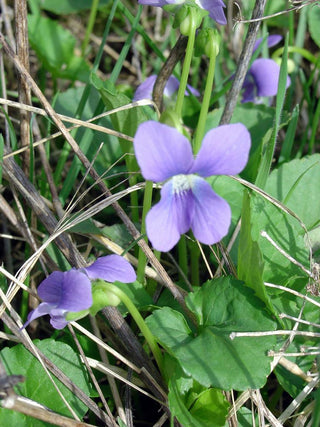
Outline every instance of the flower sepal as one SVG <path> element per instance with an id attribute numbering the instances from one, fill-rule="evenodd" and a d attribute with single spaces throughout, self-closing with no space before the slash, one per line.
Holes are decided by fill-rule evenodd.
<path id="1" fill-rule="evenodd" d="M 92 285 L 92 291 L 93 303 L 89 310 L 90 314 L 94 316 L 103 308 L 107 306 L 118 306 L 121 302 L 120 298 L 113 293 L 110 289 L 110 287 L 108 283 L 102 280 L 96 280 Z"/>
<path id="2" fill-rule="evenodd" d="M 205 55 L 210 58 L 213 55 L 217 56 L 219 52 L 219 48 L 221 40 L 221 36 L 217 30 L 212 28 L 204 28 L 206 29 L 201 29 L 197 35 L 195 46 L 195 56 L 200 56 L 204 54 Z"/>
<path id="3" fill-rule="evenodd" d="M 83 310 L 76 312 L 69 312 L 65 314 L 65 319 L 67 322 L 74 321 L 81 319 L 88 315 L 90 311 L 89 309 L 85 309 L 87 310 Z"/>
<path id="4" fill-rule="evenodd" d="M 176 129 L 182 134 L 183 134 L 188 138 L 190 137 L 189 136 L 186 132 L 183 126 L 181 119 L 177 114 L 175 110 L 171 108 L 167 108 L 161 115 L 160 118 L 160 122 Z"/>
<path id="5" fill-rule="evenodd" d="M 180 27 L 180 31 L 182 35 L 188 36 L 192 33 L 198 28 L 199 28 L 201 24 L 204 17 L 208 15 L 208 11 L 204 9 L 200 9 L 199 7 L 194 4 L 183 4 L 179 9 L 175 15 L 173 26 L 175 28 Z"/>

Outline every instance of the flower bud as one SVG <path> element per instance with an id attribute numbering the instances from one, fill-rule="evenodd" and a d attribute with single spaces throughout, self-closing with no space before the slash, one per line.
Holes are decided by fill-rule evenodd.
<path id="1" fill-rule="evenodd" d="M 288 74 L 292 73 L 295 69 L 295 64 L 293 60 L 289 58 L 288 57 L 287 64 L 287 68 Z M 280 57 L 278 57 L 273 60 L 280 66 L 281 66 L 282 58 Z"/>
<path id="2" fill-rule="evenodd" d="M 187 131 L 183 126 L 181 119 L 173 109 L 167 109 L 162 113 L 159 121 L 164 124 L 177 129 L 178 131 L 189 139 L 190 139 L 190 136 Z"/>
<path id="3" fill-rule="evenodd" d="M 208 15 L 208 12 L 206 10 L 200 9 L 195 5 L 189 4 L 184 4 L 178 11 L 175 16 L 174 27 L 180 26 L 180 31 L 182 35 L 188 36 L 200 26 L 202 22 L 204 16 Z"/>
<path id="4" fill-rule="evenodd" d="M 113 293 L 110 289 L 108 283 L 98 280 L 92 285 L 92 290 L 93 304 L 90 309 L 90 314 L 94 316 L 99 311 L 103 308 L 107 306 L 118 306 L 121 302 L 120 298 Z"/>
<path id="5" fill-rule="evenodd" d="M 211 57 L 211 54 L 218 55 L 219 51 L 219 47 L 221 39 L 219 32 L 215 29 L 211 28 L 207 28 L 199 31 L 197 35 L 195 46 L 195 56 L 200 56 L 204 53 L 207 57 Z"/>

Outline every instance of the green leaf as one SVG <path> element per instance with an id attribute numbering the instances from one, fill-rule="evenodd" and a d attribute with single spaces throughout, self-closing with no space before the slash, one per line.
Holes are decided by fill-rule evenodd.
<path id="1" fill-rule="evenodd" d="M 197 292 L 187 295 L 186 302 L 190 309 L 196 314 L 200 324 L 197 334 L 193 336 L 182 315 L 170 309 L 165 308 L 158 310 L 147 318 L 147 323 L 153 333 L 159 341 L 179 362 L 185 373 L 201 384 L 206 387 L 210 386 L 227 390 L 232 388 L 238 390 L 244 390 L 248 388 L 259 388 L 263 386 L 270 371 L 270 359 L 267 355 L 267 350 L 271 349 L 275 342 L 275 338 L 271 336 L 263 337 L 242 337 L 231 340 L 229 333 L 243 331 L 259 331 L 272 330 L 276 329 L 276 324 L 271 318 L 263 302 L 254 295 L 252 290 L 239 281 L 231 278 L 226 277 L 206 282 Z"/>
<path id="2" fill-rule="evenodd" d="M 300 393 L 307 384 L 307 382 L 293 372 L 287 369 L 279 363 L 276 367 L 274 372 L 282 388 L 294 398 Z M 314 362 L 314 357 L 304 355 L 300 357 L 285 357 L 291 362 L 295 364 L 304 372 L 309 372 Z M 306 342 L 306 339 L 301 337 L 297 337 L 290 345 L 286 350 L 286 352 L 291 353 L 301 353 L 301 347 L 304 346 L 311 345 L 309 346 L 317 345 L 316 340 Z"/>
<path id="3" fill-rule="evenodd" d="M 191 330 L 182 314 L 168 307 L 164 307 L 164 308 L 157 310 L 150 316 L 145 320 L 153 333 L 156 337 L 160 344 L 164 346 L 169 350 L 175 351 L 175 346 L 180 346 L 192 340 L 191 334 Z"/>
<path id="4" fill-rule="evenodd" d="M 71 416 L 69 411 L 55 389 L 39 362 L 32 354 L 27 351 L 23 345 L 20 344 L 11 348 L 4 348 L 0 353 L 0 357 L 8 374 L 20 374 L 26 377 L 25 382 L 20 384 L 17 389 L 18 393 L 42 404 L 55 411 L 67 416 Z M 42 341 L 38 340 L 34 342 L 39 349 L 55 364 L 79 387 L 89 396 L 88 377 L 78 356 L 71 347 L 61 342 L 57 342 L 51 339 L 47 339 Z M 43 422 L 9 410 L 0 408 L 0 425 L 6 425 L 30 427 L 46 426 L 48 424 Z M 87 411 L 87 407 L 68 389 L 59 381 L 53 377 L 60 390 L 68 402 L 81 419 Z"/>
<path id="5" fill-rule="evenodd" d="M 43 64 L 45 68 L 49 70 L 54 76 L 87 82 L 89 77 L 89 67 L 86 63 L 83 58 L 76 57 L 74 51 L 76 44 L 76 40 L 74 36 L 55 21 L 38 15 L 28 15 L 28 27 L 30 44 Z"/>
<path id="6" fill-rule="evenodd" d="M 205 390 L 198 394 L 197 395 L 190 410 L 186 397 L 182 395 L 174 376 L 169 382 L 169 389 L 168 400 L 170 409 L 173 416 L 175 416 L 182 425 L 190 427 L 221 427 L 225 425 L 226 419 L 228 412 L 229 404 L 223 395 L 222 390 L 211 389 Z M 191 389 L 189 393 L 193 393 Z"/>
<path id="7" fill-rule="evenodd" d="M 300 111 L 299 104 L 297 104 L 294 108 L 292 112 L 290 120 L 283 143 L 281 148 L 281 152 L 279 158 L 279 163 L 286 162 L 290 161 L 292 148 L 294 143 L 299 116 Z"/>
<path id="8" fill-rule="evenodd" d="M 252 194 L 251 203 L 251 209 L 252 239 L 258 242 L 261 251 L 263 255 L 264 262 L 263 281 L 281 284 L 285 284 L 289 277 L 300 276 L 305 276 L 301 268 L 294 264 L 282 253 L 265 237 L 260 236 L 262 231 L 266 232 L 269 237 L 284 251 L 292 257 L 307 267 L 309 264 L 309 252 L 304 241 L 304 230 L 296 219 L 289 214 L 284 212 L 270 202 L 261 197 L 256 194 Z"/>
<path id="9" fill-rule="evenodd" d="M 272 128 L 275 112 L 274 108 L 261 105 L 252 105 L 250 102 L 245 104 L 239 105 L 235 108 L 232 118 L 231 123 L 236 123 L 241 122 L 247 127 L 250 132 L 251 138 L 251 144 L 250 157 L 246 167 L 241 174 L 243 178 L 251 182 L 255 180 L 261 156 L 261 154 L 263 139 L 268 130 Z M 206 124 L 206 131 L 218 126 L 222 114 L 223 108 L 220 108 L 209 113 Z"/>
<path id="10" fill-rule="evenodd" d="M 110 116 L 114 129 L 129 136 L 134 136 L 139 125 L 141 123 L 147 120 L 148 118 L 141 107 L 133 107 L 126 110 L 115 113 Z M 117 91 L 116 87 L 111 82 L 104 82 L 92 73 L 91 78 L 93 84 L 100 93 L 103 101 L 108 111 L 129 104 L 133 101 L 125 95 Z M 120 139 L 120 142 L 123 153 L 133 153 L 133 144 L 126 140 Z M 130 171 L 139 170 L 136 161 L 133 157 L 131 160 Z M 135 169 L 131 168 L 135 165 Z"/>
<path id="11" fill-rule="evenodd" d="M 102 231 L 102 234 L 109 238 L 111 240 L 115 242 L 120 246 L 124 248 L 129 246 L 132 242 L 132 237 L 124 224 L 112 224 L 114 225 L 102 227 L 104 228 L 100 231 Z M 137 226 L 139 227 L 138 223 Z"/>
<path id="12" fill-rule="evenodd" d="M 238 427 L 251 427 L 254 425 L 259 426 L 259 423 L 258 414 L 253 414 L 251 410 L 243 406 L 237 412 L 237 417 Z"/>
<path id="13" fill-rule="evenodd" d="M 228 412 L 229 404 L 223 394 L 221 390 L 213 389 L 209 389 L 204 391 L 203 391 L 195 402 L 190 412 L 191 412 L 192 416 L 199 421 L 199 426 L 202 425 L 210 427 L 220 426 L 224 426 Z"/>
<path id="14" fill-rule="evenodd" d="M 288 163 L 284 164 L 276 170 L 271 173 L 266 187 L 266 191 L 273 196 L 284 203 L 287 207 L 297 214 L 309 230 L 320 223 L 320 200 L 319 195 L 320 169 L 320 154 L 314 154 L 301 159 L 293 160 Z"/>
<path id="15" fill-rule="evenodd" d="M 282 113 L 285 97 L 288 72 L 287 70 L 288 48 L 288 35 L 285 40 L 285 45 L 282 58 L 280 69 L 279 81 L 278 86 L 278 91 L 276 97 L 276 105 L 275 118 L 272 130 L 270 134 L 270 138 L 266 138 L 265 142 L 265 146 L 263 147 L 262 156 L 258 172 L 255 183 L 258 187 L 264 189 L 269 175 L 274 155 L 275 148 L 278 135 L 280 128 L 282 117 Z"/>
<path id="16" fill-rule="evenodd" d="M 232 236 L 240 218 L 241 213 L 241 209 L 243 201 L 244 186 L 235 180 L 227 176 L 215 176 L 207 179 L 210 184 L 215 192 L 220 196 L 224 198 L 229 204 L 231 208 L 231 223 L 228 234 L 223 240 L 227 244 Z M 238 253 L 238 238 L 232 248 L 230 254 L 233 262 L 237 263 Z"/>
<path id="17" fill-rule="evenodd" d="M 168 378 L 168 400 L 169 406 L 172 416 L 177 418 L 182 425 L 200 427 L 215 427 L 224 426 L 228 412 L 229 404 L 224 397 L 221 390 L 212 389 L 208 389 L 202 386 L 191 378 L 186 376 L 183 372 L 177 361 L 170 356 L 165 355 L 165 371 Z"/>
<path id="18" fill-rule="evenodd" d="M 311 37 L 318 47 L 320 47 L 320 28 L 319 24 L 320 20 L 320 8 L 318 7 L 309 7 L 308 14 L 308 25 Z"/>
<path id="19" fill-rule="evenodd" d="M 117 138 L 108 134 L 82 127 L 76 130 L 76 138 L 80 148 L 90 161 L 95 157 L 102 141 L 103 145 L 95 161 L 94 166 L 98 173 L 102 174 L 118 159 L 121 154 L 121 150 Z M 84 87 L 79 87 L 75 88 L 71 88 L 57 96 L 55 108 L 58 113 L 72 117 L 76 116 L 77 109 L 84 93 Z M 63 182 L 63 187 L 59 195 L 62 200 L 66 199 L 76 184 L 77 177 L 81 169 L 82 165 L 76 155 L 73 159 L 67 175 Z M 94 117 L 96 109 L 101 99 L 99 92 L 95 88 L 91 87 L 81 116 L 81 120 L 88 120 Z M 67 155 L 71 148 L 67 145 L 63 151 L 55 171 L 55 178 L 56 182 L 60 183 L 61 173 L 67 159 Z M 104 117 L 94 123 L 108 128 L 111 128 L 110 118 Z"/>
<path id="20" fill-rule="evenodd" d="M 91 9 L 91 1 L 85 0 L 55 0 L 54 2 L 51 0 L 41 0 L 40 7 L 45 10 L 50 11 L 56 14 L 61 14 L 78 13 L 78 12 Z M 103 6 L 109 3 L 111 0 L 100 0 L 99 7 Z"/>
<path id="21" fill-rule="evenodd" d="M 277 0 L 276 2 L 268 1 L 266 3 L 265 12 L 264 10 L 264 15 L 270 17 L 268 20 L 268 25 L 275 26 L 285 29 L 287 28 L 289 24 L 288 23 L 289 21 L 286 15 L 282 13 L 278 15 L 279 12 L 283 12 L 283 10 L 285 10 L 287 6 L 287 1 L 285 0 Z"/>
<path id="22" fill-rule="evenodd" d="M 96 226 L 91 218 L 90 219 L 82 221 L 69 228 L 68 231 L 69 232 L 77 233 L 82 234 L 90 234 L 95 235 L 93 234 L 101 235 L 103 234 L 101 229 Z"/>
<path id="23" fill-rule="evenodd" d="M 150 306 L 153 305 L 153 301 L 151 297 L 148 293 L 143 285 L 136 281 L 130 284 L 119 282 L 115 282 L 116 286 L 120 288 L 131 300 L 136 307 L 140 310 L 145 309 Z M 124 304 L 120 304 L 118 308 L 121 312 L 123 314 L 127 313 L 128 311 Z"/>

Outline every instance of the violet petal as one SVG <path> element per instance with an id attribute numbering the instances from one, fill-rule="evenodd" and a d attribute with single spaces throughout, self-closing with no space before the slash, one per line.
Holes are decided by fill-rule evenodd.
<path id="1" fill-rule="evenodd" d="M 58 271 L 53 271 L 47 278 L 42 281 L 37 290 L 39 297 L 44 301 L 48 303 L 58 305 L 60 302 L 63 289 L 63 284 L 64 272 Z"/>
<path id="2" fill-rule="evenodd" d="M 187 89 L 189 89 L 185 91 L 185 95 L 188 96 L 189 96 L 189 90 L 190 92 L 190 93 L 196 97 L 199 97 L 200 96 L 200 92 L 192 86 L 188 84 L 187 85 Z"/>
<path id="3" fill-rule="evenodd" d="M 139 85 L 135 92 L 133 99 L 133 101 L 138 101 L 142 99 L 152 99 L 152 94 L 154 85 L 157 78 L 157 76 L 155 75 L 150 75 L 144 82 Z"/>
<path id="4" fill-rule="evenodd" d="M 148 5 L 157 7 L 161 7 L 167 4 L 167 1 L 165 0 L 138 0 L 138 3 L 144 5 Z"/>
<path id="5" fill-rule="evenodd" d="M 143 123 L 139 126 L 134 139 L 134 148 L 137 160 L 144 178 L 156 182 L 161 182 L 175 175 L 188 173 L 193 163 L 193 156 L 190 142 L 185 136 L 179 133 L 176 129 L 155 121 L 148 121 Z"/>
<path id="6" fill-rule="evenodd" d="M 59 309 L 55 309 L 51 311 L 50 316 L 50 324 L 56 329 L 63 329 L 68 323 L 68 322 L 65 318 L 65 314 L 68 312 L 65 310 Z"/>
<path id="7" fill-rule="evenodd" d="M 278 85 L 280 70 L 280 66 L 276 62 L 271 59 L 260 58 L 254 61 L 249 71 L 253 78 L 255 82 L 257 89 L 257 96 L 276 96 L 278 89 Z M 287 80 L 287 88 L 290 84 L 290 77 Z"/>
<path id="8" fill-rule="evenodd" d="M 179 80 L 174 76 L 170 76 L 165 87 L 164 92 L 164 96 L 171 97 L 177 92 L 178 92 L 180 84 Z M 189 92 L 195 96 L 200 96 L 200 95 L 199 91 L 191 86 L 192 85 L 187 84 L 187 88 L 190 89 L 185 91 L 185 96 L 189 96 Z"/>
<path id="9" fill-rule="evenodd" d="M 57 308 L 69 311 L 73 311 L 75 312 L 87 309 L 92 305 L 92 294 L 91 283 L 89 279 L 85 273 L 75 269 L 72 269 L 64 273 L 63 280 L 63 288 L 60 302 Z"/>
<path id="10" fill-rule="evenodd" d="M 161 191 L 161 199 L 148 213 L 146 217 L 146 227 L 147 235 L 155 249 L 164 252 L 171 250 L 180 239 L 180 235 L 188 231 L 190 227 L 193 208 L 193 198 L 191 190 L 188 190 L 181 193 L 174 194 L 173 187 L 173 180 L 169 180 L 163 187 Z"/>
<path id="11" fill-rule="evenodd" d="M 142 99 L 148 99 L 152 100 L 153 89 L 156 81 L 157 77 L 156 75 L 151 75 L 142 83 L 137 88 L 132 101 L 138 101 Z M 179 80 L 175 76 L 170 76 L 164 89 L 164 96 L 171 97 L 178 91 L 180 84 Z M 188 90 L 185 91 L 185 95 L 189 97 L 189 92 L 195 96 L 201 96 L 198 90 L 189 85 L 187 85 Z"/>
<path id="12" fill-rule="evenodd" d="M 248 73 L 244 80 L 243 87 L 242 87 L 244 91 L 243 91 L 241 103 L 251 102 L 254 102 L 256 98 L 257 94 L 256 95 L 257 88 L 254 80 L 250 73 Z"/>
<path id="13" fill-rule="evenodd" d="M 84 269 L 91 280 L 97 279 L 101 279 L 111 283 L 117 281 L 125 283 L 133 283 L 136 279 L 136 274 L 133 268 L 129 262 L 121 256 L 117 255 L 110 255 L 98 258 L 93 264 L 88 267 Z"/>
<path id="14" fill-rule="evenodd" d="M 31 322 L 39 317 L 49 314 L 55 306 L 55 305 L 44 302 L 38 305 L 38 307 L 30 312 L 27 317 L 27 321 L 24 323 L 23 328 L 26 328 Z"/>
<path id="15" fill-rule="evenodd" d="M 194 235 L 201 243 L 208 244 L 214 244 L 220 241 L 228 232 L 231 221 L 231 210 L 228 203 L 214 192 L 208 182 L 198 176 L 195 182 L 193 189 L 194 203 L 194 212 L 191 227 Z"/>
<path id="16" fill-rule="evenodd" d="M 164 91 L 164 96 L 171 97 L 178 91 L 180 84 L 179 80 L 175 77 L 174 76 L 170 76 L 166 84 Z"/>
<path id="17" fill-rule="evenodd" d="M 196 0 L 196 4 L 197 4 L 204 9 L 208 11 L 209 11 L 209 16 L 218 23 L 224 26 L 227 22 L 223 9 L 224 8 L 226 7 L 223 1 L 221 0 Z"/>
<path id="18" fill-rule="evenodd" d="M 280 35 L 278 35 L 274 34 L 276 35 L 271 35 L 267 37 L 267 42 L 268 48 L 270 48 L 276 45 L 281 41 L 283 37 Z M 263 37 L 256 39 L 256 41 L 254 46 L 253 53 L 259 47 L 263 40 Z"/>
<path id="19" fill-rule="evenodd" d="M 242 171 L 248 160 L 251 142 L 250 134 L 245 126 L 240 123 L 223 125 L 210 130 L 205 136 L 191 172 L 196 173 L 204 177 L 208 177 L 214 175 L 233 175 Z"/>

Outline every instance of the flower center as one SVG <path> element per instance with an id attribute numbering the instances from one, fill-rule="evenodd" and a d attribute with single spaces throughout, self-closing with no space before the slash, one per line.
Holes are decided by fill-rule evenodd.
<path id="1" fill-rule="evenodd" d="M 176 175 L 172 178 L 173 186 L 173 190 L 174 194 L 181 193 L 189 190 L 193 188 L 194 182 L 194 176 L 196 175 L 191 174 L 187 175 L 181 174 L 177 175 Z"/>

